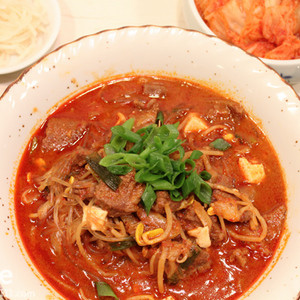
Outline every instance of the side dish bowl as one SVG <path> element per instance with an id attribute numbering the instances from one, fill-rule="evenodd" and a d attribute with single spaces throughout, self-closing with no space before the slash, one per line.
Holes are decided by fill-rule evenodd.
<path id="1" fill-rule="evenodd" d="M 231 46 L 214 36 L 208 36 L 200 32 L 172 27 L 142 26 L 144 27 L 126 27 L 114 30 L 109 30 L 81 38 L 54 51 L 29 68 L 13 83 L 9 86 L 0 99 L 0 137 L 1 141 L 0 150 L 0 225 L 1 256 L 0 261 L 0 292 L 11 300 L 23 299 L 62 299 L 42 277 L 27 255 L 19 235 L 14 214 L 14 186 L 19 161 L 32 133 L 43 123 L 47 116 L 71 96 L 99 81 L 125 74 L 152 75 L 167 75 L 196 82 L 216 90 L 222 94 L 242 103 L 252 118 L 258 122 L 276 150 L 286 178 L 288 197 L 288 214 L 285 232 L 274 260 L 261 277 L 242 298 L 247 296 L 251 299 L 296 299 L 299 289 L 300 267 L 300 257 L 298 253 L 300 246 L 300 189 L 299 185 L 300 179 L 300 104 L 299 99 L 293 88 L 289 85 L 273 70 L 256 58 L 247 54 L 237 47 Z"/>
<path id="2" fill-rule="evenodd" d="M 300 59 L 288 60 L 278 60 L 272 59 L 260 58 L 263 62 L 275 70 L 286 80 L 291 84 L 295 84 L 300 82 Z M 198 30 L 206 34 L 215 36 L 215 34 L 209 27 L 203 19 L 199 13 L 195 4 L 195 0 L 188 0 L 184 2 L 184 16 L 188 27 L 192 29 Z"/>
<path id="3" fill-rule="evenodd" d="M 25 56 L 19 59 L 18 57 L 12 57 L 11 61 L 7 60 L 7 65 L 0 66 L 0 74 L 6 74 L 21 70 L 27 67 L 35 62 L 39 59 L 49 51 L 53 45 L 58 35 L 60 29 L 61 21 L 61 17 L 60 8 L 57 0 L 50 0 L 46 1 L 41 1 L 42 7 L 47 18 L 45 27 L 45 31 L 39 34 L 38 36 L 33 39 L 36 44 L 32 50 Z M 35 31 L 28 26 L 27 30 Z M 26 32 L 26 27 L 23 32 Z M 29 47 L 30 45 L 26 46 Z"/>

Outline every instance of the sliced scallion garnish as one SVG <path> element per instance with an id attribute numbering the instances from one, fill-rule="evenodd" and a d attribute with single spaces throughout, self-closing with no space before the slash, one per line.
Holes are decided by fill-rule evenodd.
<path id="1" fill-rule="evenodd" d="M 147 214 L 148 215 L 156 199 L 156 195 L 151 185 L 149 184 L 147 184 L 144 192 L 142 196 L 142 200 L 144 204 L 145 210 Z"/>
<path id="2" fill-rule="evenodd" d="M 119 299 L 114 292 L 110 286 L 110 285 L 105 282 L 101 281 L 99 281 L 95 283 L 97 291 L 97 294 L 100 300 L 103 297 L 112 297 L 116 299 Z"/>
<path id="3" fill-rule="evenodd" d="M 156 195 L 155 191 L 160 190 L 168 191 L 173 201 L 180 201 L 185 198 L 191 193 L 194 193 L 199 200 L 205 203 L 210 203 L 212 192 L 210 186 L 204 181 L 209 177 L 207 172 L 200 175 L 195 171 L 196 164 L 195 160 L 199 159 L 202 155 L 201 151 L 195 150 L 191 153 L 190 157 L 184 160 L 183 159 L 185 152 L 181 145 L 184 141 L 178 138 L 179 132 L 177 128 L 180 123 L 172 124 L 161 124 L 160 128 L 156 123 L 140 129 L 136 133 L 131 130 L 134 124 L 131 118 L 122 125 L 115 126 L 111 130 L 113 134 L 110 143 L 105 145 L 104 148 L 106 155 L 99 164 L 107 168 L 114 174 L 125 175 L 133 169 L 136 171 L 135 180 L 140 183 L 145 183 L 146 187 L 142 196 L 142 201 L 148 215 L 156 199 Z M 172 154 L 176 152 L 179 153 L 179 158 L 173 159 Z M 130 142 L 131 149 L 127 149 L 127 142 Z M 163 117 L 157 115 L 160 119 Z"/>
<path id="4" fill-rule="evenodd" d="M 231 147 L 231 144 L 224 140 L 225 139 L 219 138 L 210 143 L 210 147 L 214 148 L 218 150 L 224 151 Z"/>
<path id="5" fill-rule="evenodd" d="M 199 174 L 202 179 L 206 181 L 211 179 L 211 177 L 212 177 L 210 173 L 205 170 L 201 172 L 199 173 L 201 174 Z"/>
<path id="6" fill-rule="evenodd" d="M 197 257 L 200 253 L 201 249 L 197 247 L 198 248 L 193 248 L 190 253 L 187 259 L 182 263 L 180 263 L 180 267 L 183 269 L 187 269 L 193 264 Z"/>
<path id="7" fill-rule="evenodd" d="M 121 241 L 117 242 L 113 242 L 109 243 L 110 247 L 112 251 L 117 251 L 127 249 L 137 245 L 137 244 L 134 238 L 133 237 L 129 237 Z"/>
<path id="8" fill-rule="evenodd" d="M 86 157 L 86 160 L 88 164 L 94 173 L 109 187 L 113 190 L 116 191 L 120 185 L 121 181 L 120 177 L 110 172 L 106 167 L 99 165 L 100 156 L 96 155 L 94 156 L 90 156 Z"/>
<path id="9" fill-rule="evenodd" d="M 156 118 L 156 122 L 155 122 L 159 128 L 160 127 L 163 125 L 164 121 L 164 116 L 162 112 L 163 111 L 159 111 L 157 114 Z"/>

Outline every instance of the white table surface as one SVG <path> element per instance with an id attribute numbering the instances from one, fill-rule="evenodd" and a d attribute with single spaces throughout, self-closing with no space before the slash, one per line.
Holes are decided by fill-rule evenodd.
<path id="1" fill-rule="evenodd" d="M 90 34 L 106 29 L 116 28 L 131 25 L 171 25 L 175 26 L 186 27 L 182 11 L 183 0 L 58 0 L 61 11 L 61 29 L 56 41 L 52 48 L 54 49 L 61 45 L 69 42 L 85 35 Z M 8 85 L 20 75 L 21 71 L 4 75 L 0 75 L 0 96 Z"/>

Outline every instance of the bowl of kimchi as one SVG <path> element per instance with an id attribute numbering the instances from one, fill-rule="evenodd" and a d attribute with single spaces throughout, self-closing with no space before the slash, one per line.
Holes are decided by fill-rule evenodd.
<path id="1" fill-rule="evenodd" d="M 185 19 L 189 27 L 200 31 L 210 35 L 215 35 L 231 44 L 235 45 L 243 49 L 250 54 L 254 55 L 259 58 L 266 64 L 274 69 L 285 79 L 292 84 L 299 83 L 300 79 L 300 21 L 299 17 L 300 7 L 298 1 L 239 1 L 235 0 L 219 1 L 207 1 L 189 0 L 184 2 L 184 11 Z"/>
<path id="2" fill-rule="evenodd" d="M 1 243 L 0 274 L 1 295 L 10 299 L 101 299 L 108 296 L 117 299 L 176 299 L 296 299 L 299 292 L 300 260 L 298 250 L 300 246 L 299 173 L 300 104 L 298 95 L 274 70 L 239 48 L 231 46 L 218 38 L 195 31 L 173 27 L 143 26 L 108 30 L 78 39 L 50 53 L 28 69 L 0 97 L 1 146 L 0 168 L 0 239 Z"/>

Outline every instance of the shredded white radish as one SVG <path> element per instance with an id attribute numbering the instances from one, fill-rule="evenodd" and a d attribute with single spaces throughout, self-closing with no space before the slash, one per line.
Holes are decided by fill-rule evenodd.
<path id="1" fill-rule="evenodd" d="M 8 66 L 18 62 L 26 58 L 38 48 L 42 42 L 43 36 L 49 23 L 45 9 L 41 4 L 40 0 L 0 0 L 0 67 Z"/>

